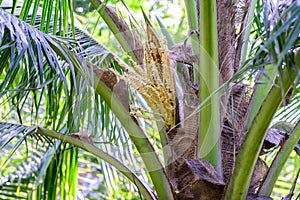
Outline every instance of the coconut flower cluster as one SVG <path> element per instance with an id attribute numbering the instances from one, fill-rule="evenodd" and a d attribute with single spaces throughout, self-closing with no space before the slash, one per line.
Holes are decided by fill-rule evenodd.
<path id="1" fill-rule="evenodd" d="M 125 80 L 128 85 L 133 89 L 140 93 L 148 103 L 155 113 L 157 113 L 162 119 L 164 121 L 165 127 L 168 130 L 175 126 L 175 119 L 176 107 L 174 73 L 172 67 L 171 69 L 170 60 L 167 48 L 166 41 L 164 40 L 160 43 L 151 27 L 147 26 L 147 38 L 144 51 L 144 66 L 140 66 L 134 61 L 129 57 L 130 61 L 133 66 L 131 67 L 117 60 L 119 64 L 125 71 L 123 75 L 117 74 L 119 78 Z"/>

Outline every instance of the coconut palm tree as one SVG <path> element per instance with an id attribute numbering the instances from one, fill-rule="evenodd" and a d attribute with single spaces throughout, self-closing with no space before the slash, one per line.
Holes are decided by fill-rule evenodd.
<path id="1" fill-rule="evenodd" d="M 300 56 L 299 45 L 300 21 L 299 17 L 300 7 L 299 1 L 292 2 L 258 1 L 185 1 L 189 30 L 185 40 L 178 44 L 174 43 L 172 35 L 167 32 L 162 22 L 156 19 L 164 38 L 159 36 L 145 10 L 141 10 L 146 25 L 141 27 L 128 9 L 130 24 L 118 15 L 116 9 L 105 2 L 90 0 L 91 4 L 99 14 L 115 37 L 123 51 L 112 52 L 92 36 L 75 26 L 72 1 L 14 1 L 9 4 L 1 1 L 0 18 L 0 60 L 0 94 L 1 114 L 0 131 L 1 165 L 0 198 L 41 199 L 77 199 L 78 170 L 93 165 L 103 174 L 108 194 L 114 199 L 129 195 L 123 198 L 166 199 L 246 199 L 269 198 L 282 168 L 294 148 L 299 153 L 300 126 L 299 119 L 299 82 Z M 113 195 L 114 185 L 126 179 L 132 182 L 131 186 L 126 183 L 117 193 Z M 268 156 L 270 166 L 261 158 L 271 152 L 277 156 Z M 292 197 L 297 179 L 290 185 L 291 191 L 287 198 Z M 133 185 L 136 197 L 128 194 Z M 79 161 L 84 155 L 85 164 Z"/>

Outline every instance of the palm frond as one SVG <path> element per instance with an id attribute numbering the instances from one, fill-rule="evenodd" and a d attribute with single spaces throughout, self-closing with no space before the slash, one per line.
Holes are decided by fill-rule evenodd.
<path id="1" fill-rule="evenodd" d="M 68 57 L 73 56 L 75 52 L 77 57 L 85 58 L 99 65 L 109 67 L 113 56 L 107 49 L 94 40 L 87 34 L 76 28 L 76 39 L 72 39 L 55 37 L 42 33 L 25 23 L 12 16 L 2 10 L 1 17 L 5 18 L 7 22 L 3 28 L 4 33 L 1 46 L 7 48 L 7 53 L 0 54 L 0 59 L 5 60 L 7 64 L 2 66 L 3 73 L 1 78 L 8 81 L 1 82 L 2 90 L 1 97 L 1 105 L 3 105 L 3 111 L 8 111 L 10 115 L 3 115 L 1 120 L 9 120 L 16 122 L 15 114 L 19 118 L 19 122 L 33 125 L 37 124 L 67 133 L 76 130 L 86 130 L 89 134 L 94 136 L 95 141 L 113 143 L 119 147 L 107 150 L 115 155 L 119 155 L 119 159 L 125 162 L 136 163 L 137 159 L 134 155 L 124 129 L 121 128 L 119 123 L 100 97 L 89 84 L 85 77 L 78 76 L 76 70 Z M 52 159 L 55 159 L 55 153 L 58 147 L 53 147 L 53 149 L 49 154 L 49 159 L 45 160 L 41 169 L 43 175 L 46 173 Z M 20 32 L 9 31 L 6 27 L 15 22 L 14 26 L 18 26 Z M 68 54 L 63 51 L 58 43 L 62 43 L 67 47 L 74 53 Z M 19 70 L 21 78 L 13 74 L 14 70 Z M 16 50 L 18 46 L 20 43 L 22 55 Z M 17 63 L 12 67 L 6 67 L 12 62 Z M 27 44 L 23 45 L 22 37 L 25 37 Z M 19 59 L 20 63 L 15 61 L 15 53 Z M 10 55 L 11 49 L 15 50 L 13 55 Z M 17 37 L 9 37 L 10 34 L 19 36 Z M 43 176 L 38 176 L 38 179 L 42 181 Z M 15 148 L 25 149 L 20 145 Z M 21 108 L 19 102 L 24 103 Z M 137 172 L 141 169 L 138 165 Z M 141 174 L 146 174 L 142 170 Z M 36 20 L 38 26 L 39 21 Z"/>
<path id="2" fill-rule="evenodd" d="M 58 99 L 52 98 L 54 94 L 64 94 L 67 101 L 71 98 L 70 85 L 69 87 L 67 76 L 70 76 L 75 88 L 76 88 L 75 72 L 72 66 L 68 67 L 64 63 L 56 54 L 49 45 L 49 41 L 54 42 L 49 35 L 44 34 L 40 32 L 6 12 L 0 9 L 0 20 L 3 22 L 0 31 L 2 34 L 0 37 L 1 46 L 4 47 L 0 54 L 0 60 L 3 62 L 0 68 L 2 80 L 0 87 L 1 90 L 0 97 L 5 97 L 6 101 L 10 100 L 15 109 L 19 121 L 23 123 L 22 115 L 25 114 L 23 109 L 27 99 L 30 97 L 34 99 L 30 104 L 35 114 L 32 118 L 38 121 L 39 109 L 42 101 L 49 102 L 54 109 L 51 117 L 56 118 L 58 109 L 60 108 Z M 53 90 L 55 85 L 60 86 Z"/>
<path id="3" fill-rule="evenodd" d="M 0 133 L 1 148 L 8 147 L 8 143 L 2 142 L 7 140 L 6 136 L 9 136 L 9 138 L 17 140 L 16 146 L 27 140 L 29 136 L 35 137 L 38 136 L 50 140 L 50 136 L 67 142 L 82 148 L 109 163 L 110 165 L 103 164 L 107 167 L 101 167 L 102 173 L 105 168 L 114 166 L 135 184 L 140 191 L 150 199 L 154 199 L 156 198 L 154 194 L 147 184 L 143 183 L 135 174 L 119 161 L 93 145 L 87 143 L 83 143 L 78 139 L 57 133 L 56 132 L 34 126 L 33 127 L 7 123 L 0 123 L 1 132 Z M 47 167 L 49 158 L 43 159 L 43 157 L 53 154 L 52 148 L 46 147 L 43 154 L 43 148 L 40 148 L 39 156 L 31 157 L 28 152 L 24 154 L 16 155 L 16 153 L 12 154 L 12 156 L 22 157 L 19 162 L 21 167 L 14 171 L 9 171 L 15 169 L 4 167 L 5 171 L 0 171 L 0 174 L 4 173 L 0 182 L 0 187 L 6 188 L 2 193 L 9 196 L 12 191 L 16 192 L 15 188 L 22 188 L 22 193 L 20 197 L 24 197 L 25 198 L 30 195 L 35 188 L 44 181 L 40 176 L 45 176 L 44 172 Z M 29 144 L 43 147 L 39 141 L 39 145 L 33 143 L 37 140 L 32 140 Z M 27 149 L 18 148 L 18 150 L 28 151 L 32 149 L 26 148 Z M 11 161 L 13 166 L 16 166 L 16 162 Z M 109 173 L 117 171 L 108 169 Z M 11 185 L 12 190 L 5 186 Z M 16 151 L 15 145 L 13 147 L 12 151 Z M 53 146 L 56 150 L 58 150 L 57 146 Z M 23 162 L 25 158 L 29 162 Z M 36 155 L 35 151 L 31 154 Z M 17 138 L 21 136 L 21 140 Z M 4 174 L 9 174 L 8 177 Z M 63 190 L 59 191 L 63 193 Z M 26 190 L 29 193 L 25 193 Z M 9 134 L 14 133 L 16 134 Z"/>
<path id="4" fill-rule="evenodd" d="M 29 197 L 34 190 L 41 182 L 41 176 L 44 176 L 43 167 L 46 163 L 45 160 L 49 159 L 49 153 L 52 152 L 52 147 L 49 148 L 49 141 L 51 144 L 51 140 L 42 136 L 35 135 L 36 129 L 35 127 L 26 127 L 21 125 L 5 123 L 0 123 L 0 157 L 3 158 L 0 162 L 0 172 L 1 176 L 0 181 L 0 187 L 1 189 L 0 196 L 19 198 L 21 199 Z M 19 148 L 22 146 L 26 146 L 28 148 Z"/>
<path id="5" fill-rule="evenodd" d="M 39 26 L 39 31 L 47 33 L 53 33 L 51 34 L 56 35 L 66 36 L 71 28 L 72 35 L 74 35 L 75 31 L 73 12 L 73 7 L 71 1 L 61 1 L 57 0 L 51 1 L 16 1 L 4 0 L 0 6 L 9 12 L 10 12 L 22 20 L 26 21 L 29 25 L 35 25 L 38 23 L 35 21 L 40 21 Z"/>
<path id="6" fill-rule="evenodd" d="M 298 85 L 294 90 L 294 95 L 292 94 L 287 98 L 283 104 L 282 108 L 280 108 L 277 112 L 275 116 L 275 120 L 281 121 L 285 121 L 294 124 L 299 120 L 300 112 L 300 85 Z"/>
<path id="7" fill-rule="evenodd" d="M 274 16 L 269 24 L 265 23 L 264 31 L 266 29 L 266 33 L 263 37 L 263 49 L 270 54 L 268 57 L 269 63 L 270 61 L 281 75 L 282 71 L 282 65 L 284 64 L 288 66 L 293 66 L 290 64 L 291 58 L 288 56 L 290 51 L 291 50 L 295 49 L 297 44 L 299 40 L 300 26 L 299 20 L 300 8 L 297 2 L 293 2 L 289 7 L 289 8 L 281 12 L 279 8 L 272 12 L 271 9 L 273 8 L 265 7 L 265 12 L 268 12 L 267 16 Z M 265 21 L 268 20 L 264 18 Z"/>
<path id="8" fill-rule="evenodd" d="M 282 84 L 283 69 L 288 68 L 299 72 L 299 70 L 295 65 L 292 50 L 298 47 L 300 30 L 299 17 L 300 8 L 295 1 L 283 12 L 280 11 L 278 7 L 274 8 L 270 5 L 261 3 L 263 2 L 259 0 L 253 24 L 253 32 L 251 33 L 251 37 L 256 38 L 250 47 L 249 57 L 248 59 L 252 69 L 256 70 L 260 73 L 262 78 L 255 80 L 257 85 L 261 84 L 261 80 L 265 79 L 264 84 L 273 84 L 274 79 L 279 75 Z M 254 103 L 255 108 L 253 107 L 250 111 L 250 117 L 248 120 L 248 126 L 261 104 L 265 95 L 267 95 L 267 91 L 260 92 L 255 91 L 254 99 L 258 97 L 260 102 Z M 294 83 L 294 89 L 298 84 L 299 78 L 296 78 Z M 266 70 L 273 71 L 271 76 Z M 271 21 L 267 22 L 269 17 L 273 17 Z M 284 98 L 283 93 L 281 98 Z M 290 36 L 286 37 L 288 33 Z M 272 70 L 268 69 L 272 68 Z"/>

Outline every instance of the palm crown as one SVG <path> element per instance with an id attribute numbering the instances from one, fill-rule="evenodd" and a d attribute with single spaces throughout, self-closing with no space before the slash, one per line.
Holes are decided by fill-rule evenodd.
<path id="1" fill-rule="evenodd" d="M 10 198 L 38 198 L 55 199 L 58 193 L 62 199 L 76 198 L 78 170 L 88 166 L 81 160 L 101 164 L 94 167 L 101 171 L 106 181 L 107 192 L 113 196 L 114 182 L 127 178 L 137 189 L 135 194 L 147 199 L 199 199 L 207 197 L 213 199 L 241 199 L 262 196 L 270 196 L 282 168 L 293 149 L 299 154 L 300 127 L 299 122 L 299 60 L 300 6 L 298 1 L 285 3 L 254 1 L 248 2 L 202 1 L 185 2 L 190 30 L 182 44 L 176 44 L 159 19 L 158 23 L 164 38 L 159 37 L 146 13 L 142 10 L 146 28 L 138 31 L 136 22 L 131 15 L 129 23 L 118 15 L 116 10 L 105 2 L 89 0 L 109 28 L 122 48 L 122 52 L 112 52 L 91 35 L 74 25 L 73 4 L 69 1 L 27 1 L 9 4 L 2 2 L 0 12 L 0 106 L 0 146 L 1 150 L 0 169 L 0 197 Z M 271 165 L 267 165 L 262 158 L 270 148 L 279 149 L 275 157 L 267 156 Z M 291 184 L 292 194 L 297 179 Z M 118 171 L 123 175 L 115 176 Z"/>

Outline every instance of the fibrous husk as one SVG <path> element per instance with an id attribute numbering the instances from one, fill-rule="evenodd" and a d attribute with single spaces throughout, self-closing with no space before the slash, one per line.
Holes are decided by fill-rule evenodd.
<path id="1" fill-rule="evenodd" d="M 180 168 L 177 172 L 177 178 L 179 179 L 178 184 L 176 190 L 176 198 L 182 200 L 188 199 L 193 200 L 191 199 L 204 200 L 217 200 L 221 199 L 224 187 L 224 183 L 222 177 L 220 177 L 214 168 L 209 162 L 196 159 L 192 159 L 184 158 L 183 163 Z"/>
<path id="2" fill-rule="evenodd" d="M 254 169 L 250 184 L 248 192 L 251 193 L 256 193 L 257 191 L 260 187 L 264 180 L 269 168 L 268 167 L 267 165 L 262 159 L 258 158 L 257 162 Z"/>
<path id="3" fill-rule="evenodd" d="M 250 101 L 249 89 L 247 85 L 241 83 L 235 85 L 232 89 L 229 99 L 229 102 L 226 114 L 224 120 L 221 135 L 222 160 L 223 171 L 225 182 L 229 179 L 232 174 L 235 164 L 236 159 L 240 150 L 242 137 L 244 128 L 248 113 L 248 109 Z"/>
<path id="4" fill-rule="evenodd" d="M 196 63 L 199 56 L 195 55 L 193 55 L 192 51 L 192 47 L 190 43 L 188 42 L 185 42 L 181 43 L 173 45 L 169 51 L 169 53 L 170 59 L 175 61 L 178 62 L 190 65 L 191 66 L 194 64 L 192 63 Z"/>
<path id="5" fill-rule="evenodd" d="M 188 92 L 187 88 L 184 87 L 184 91 L 183 110 L 184 114 L 183 118 L 184 120 L 180 123 L 181 127 L 172 129 L 168 132 L 167 137 L 169 150 L 169 154 L 167 166 L 167 173 L 169 177 L 174 188 L 178 189 L 178 184 L 182 184 L 182 177 L 180 174 L 185 166 L 184 159 L 196 159 L 197 157 L 198 131 L 199 117 L 197 113 L 194 113 L 196 105 L 197 105 L 198 99 L 195 93 L 194 89 L 190 88 L 191 91 Z M 188 102 L 189 105 L 185 104 Z"/>
<path id="6" fill-rule="evenodd" d="M 273 200 L 273 198 L 266 196 L 261 196 L 251 193 L 252 194 L 248 194 L 246 198 L 246 200 Z"/>
<path id="7" fill-rule="evenodd" d="M 120 33 L 129 45 L 130 51 L 132 51 L 137 60 L 138 64 L 142 65 L 141 64 L 143 63 L 144 55 L 143 45 L 142 44 L 141 39 L 138 33 L 137 34 L 137 30 L 131 30 L 128 26 L 126 22 L 117 15 L 115 7 L 107 6 L 105 8 L 105 11 L 110 17 L 118 29 Z M 125 49 L 124 49 L 125 51 L 127 50 Z"/>
<path id="8" fill-rule="evenodd" d="M 223 83 L 230 79 L 234 72 L 235 50 L 235 44 L 236 38 L 234 26 L 235 26 L 235 17 L 236 9 L 233 2 L 225 0 L 217 0 L 217 19 L 218 25 L 217 23 L 218 33 L 218 48 L 219 56 L 218 54 L 219 62 L 220 78 L 220 82 Z"/>
<path id="9" fill-rule="evenodd" d="M 283 131 L 282 131 L 278 129 L 273 128 L 269 128 L 263 144 L 263 149 L 270 149 L 276 147 L 277 147 L 281 144 L 288 138 L 288 134 Z"/>
<path id="10" fill-rule="evenodd" d="M 87 62 L 87 65 L 93 69 L 93 71 L 98 78 L 110 89 L 113 90 L 113 88 L 117 82 L 117 77 L 113 72 L 108 69 L 102 68 L 100 68 L 93 64 L 89 62 Z"/>
<path id="11" fill-rule="evenodd" d="M 100 68 L 93 64 L 87 61 L 87 63 L 86 61 L 88 67 L 92 68 L 92 69 L 94 73 L 97 77 L 99 79 L 109 88 L 122 104 L 126 109 L 128 108 L 129 110 L 129 93 L 127 85 L 124 80 L 119 80 L 118 82 L 116 74 L 112 71 L 108 69 L 102 68 Z"/>

